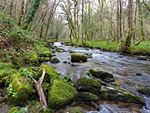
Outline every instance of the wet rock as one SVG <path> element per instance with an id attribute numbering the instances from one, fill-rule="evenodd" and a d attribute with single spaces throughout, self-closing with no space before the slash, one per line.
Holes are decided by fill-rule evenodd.
<path id="1" fill-rule="evenodd" d="M 62 62 L 66 64 L 68 62 L 66 61 Z"/>
<path id="2" fill-rule="evenodd" d="M 99 97 L 98 96 L 93 94 L 94 93 L 84 92 L 79 92 L 77 97 L 79 101 L 80 100 L 87 101 L 91 101 L 95 102 L 99 100 Z"/>
<path id="3" fill-rule="evenodd" d="M 113 75 L 107 72 L 102 71 L 94 69 L 90 69 L 88 73 L 88 75 L 91 75 L 97 78 L 99 78 L 106 82 L 111 83 L 109 82 L 114 82 L 115 81 Z"/>
<path id="4" fill-rule="evenodd" d="M 140 89 L 139 88 L 138 92 L 149 97 L 150 95 L 150 87 L 144 87 Z"/>
<path id="5" fill-rule="evenodd" d="M 51 58 L 47 57 L 39 57 L 38 59 L 39 63 L 50 61 Z"/>
<path id="6" fill-rule="evenodd" d="M 92 58 L 92 53 L 85 53 L 84 55 L 88 56 L 88 58 Z"/>
<path id="7" fill-rule="evenodd" d="M 70 51 L 69 53 L 76 53 L 74 51 Z"/>
<path id="8" fill-rule="evenodd" d="M 49 51 L 45 51 L 39 54 L 41 55 L 38 56 L 43 57 L 50 57 L 51 58 L 52 57 L 52 53 Z"/>
<path id="9" fill-rule="evenodd" d="M 52 58 L 51 63 L 59 63 L 61 61 L 57 58 Z"/>
<path id="10" fill-rule="evenodd" d="M 136 59 L 138 60 L 147 60 L 147 57 L 145 56 L 141 56 Z"/>
<path id="11" fill-rule="evenodd" d="M 136 73 L 137 76 L 142 76 L 142 73 Z"/>
<path id="12" fill-rule="evenodd" d="M 134 103 L 144 105 L 145 103 L 142 97 L 138 96 L 137 96 L 133 94 L 127 90 L 123 88 L 119 87 L 112 86 L 108 87 L 103 87 L 102 91 L 100 93 L 100 98 L 108 100 L 120 101 L 128 103 Z"/>
<path id="13" fill-rule="evenodd" d="M 81 109 L 77 107 L 73 107 L 69 112 L 70 113 L 83 113 L 85 112 Z"/>
<path id="14" fill-rule="evenodd" d="M 71 61 L 74 62 L 82 62 L 80 61 L 84 62 L 87 62 L 87 58 L 89 58 L 85 55 L 73 53 L 71 56 Z"/>
<path id="15" fill-rule="evenodd" d="M 99 94 L 101 88 L 101 84 L 97 81 L 93 79 L 81 78 L 77 80 L 74 84 L 75 88 L 79 91 L 84 92 L 88 92 L 92 93 L 96 95 L 100 95 Z"/>
<path id="16" fill-rule="evenodd" d="M 87 51 L 89 51 L 89 49 L 87 48 L 84 49 Z"/>
<path id="17" fill-rule="evenodd" d="M 28 109 L 27 113 L 55 113 L 54 110 L 50 109 L 52 108 L 47 108 L 40 103 L 41 102 L 36 101 L 32 101 L 28 103 Z"/>
<path id="18" fill-rule="evenodd" d="M 0 104 L 4 102 L 5 102 L 6 99 L 4 97 L 0 97 Z"/>
<path id="19" fill-rule="evenodd" d="M 54 80 L 52 85 L 49 89 L 48 98 L 48 103 L 49 107 L 54 109 L 58 109 L 69 103 L 76 97 L 77 93 L 76 89 L 67 83 L 64 82 L 60 80 Z"/>

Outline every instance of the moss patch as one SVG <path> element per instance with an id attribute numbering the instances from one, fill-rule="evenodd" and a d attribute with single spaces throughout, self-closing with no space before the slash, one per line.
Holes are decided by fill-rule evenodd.
<path id="1" fill-rule="evenodd" d="M 49 88 L 48 101 L 49 108 L 50 107 L 54 109 L 58 109 L 64 105 L 70 103 L 70 101 L 74 99 L 77 94 L 77 92 L 75 88 L 68 84 L 62 81 L 58 80 L 54 80 L 53 83 L 52 87 Z"/>
<path id="2" fill-rule="evenodd" d="M 39 68 L 37 73 L 36 74 L 35 78 L 38 80 L 41 76 L 44 68 L 46 72 L 44 80 L 44 82 L 51 83 L 52 83 L 52 81 L 56 79 L 60 79 L 60 77 L 58 73 L 57 73 L 55 69 L 48 65 L 44 64 L 42 64 Z"/>
<path id="3" fill-rule="evenodd" d="M 73 107 L 69 112 L 70 113 L 84 113 L 84 111 L 77 107 Z"/>
<path id="4" fill-rule="evenodd" d="M 34 51 L 30 52 L 30 54 L 24 56 L 25 62 L 28 63 L 37 64 L 38 58 L 37 54 L 35 53 L 37 52 L 32 52 Z"/>
<path id="5" fill-rule="evenodd" d="M 140 89 L 139 88 L 138 92 L 149 97 L 150 95 L 150 87 L 144 87 Z"/>
<path id="6" fill-rule="evenodd" d="M 78 100 L 90 101 L 94 101 L 94 102 L 99 100 L 99 97 L 98 96 L 88 92 L 79 92 L 78 95 Z"/>
<path id="7" fill-rule="evenodd" d="M 27 80 L 22 77 L 17 73 L 15 75 L 14 73 L 11 77 L 9 86 L 7 90 L 7 96 L 8 94 L 6 101 L 7 99 L 7 103 L 15 105 L 24 105 L 27 101 L 29 97 L 29 95 L 31 92 L 31 84 L 26 81 Z"/>
<path id="8" fill-rule="evenodd" d="M 53 110 L 49 108 L 49 109 L 44 107 L 40 102 L 36 101 L 31 101 L 29 102 L 28 103 L 28 113 L 55 113 L 54 110 Z"/>
<path id="9" fill-rule="evenodd" d="M 51 59 L 52 55 L 51 51 L 43 51 L 45 52 L 41 52 L 39 56 L 42 57 L 50 57 Z"/>

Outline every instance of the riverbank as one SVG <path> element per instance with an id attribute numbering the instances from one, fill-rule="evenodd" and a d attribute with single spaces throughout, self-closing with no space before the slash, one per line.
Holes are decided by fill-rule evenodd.
<path id="1" fill-rule="evenodd" d="M 73 44 L 69 43 L 66 45 L 71 45 L 81 47 L 86 47 L 94 49 L 99 49 L 105 51 L 117 52 L 122 53 L 122 49 L 120 43 L 116 42 L 99 41 L 86 41 L 86 46 L 83 46 L 81 40 L 77 43 L 76 40 L 73 40 Z M 137 55 L 150 56 L 150 41 L 142 41 L 139 45 L 135 46 L 131 49 L 131 53 L 127 55 Z"/>

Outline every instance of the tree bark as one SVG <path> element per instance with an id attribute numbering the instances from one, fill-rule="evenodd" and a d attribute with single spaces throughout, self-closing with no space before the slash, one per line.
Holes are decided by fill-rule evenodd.
<path id="1" fill-rule="evenodd" d="M 47 103 L 46 98 L 43 91 L 42 87 L 42 83 L 44 79 L 45 75 L 45 69 L 44 69 L 41 77 L 39 81 L 37 81 L 33 78 L 31 78 L 34 82 L 35 83 L 35 87 L 37 91 L 40 98 L 40 102 L 43 103 L 41 104 L 47 107 L 48 106 Z"/>

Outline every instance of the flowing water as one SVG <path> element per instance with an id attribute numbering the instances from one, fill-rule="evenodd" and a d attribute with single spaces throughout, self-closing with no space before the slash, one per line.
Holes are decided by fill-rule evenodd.
<path id="1" fill-rule="evenodd" d="M 150 98 L 144 96 L 135 91 L 143 86 L 147 86 L 150 87 L 150 61 L 145 61 L 139 60 L 138 61 L 136 57 L 125 56 L 118 53 L 108 52 L 104 52 L 97 49 L 87 49 L 80 47 L 74 47 L 62 45 L 60 42 L 56 42 L 55 44 L 54 42 L 54 46 L 58 46 L 57 47 L 65 50 L 67 52 L 56 52 L 55 54 L 56 56 L 61 62 L 57 64 L 51 64 L 49 61 L 48 64 L 52 66 L 56 69 L 56 71 L 60 73 L 64 76 L 69 76 L 67 75 L 73 74 L 72 78 L 72 81 L 76 81 L 78 79 L 82 77 L 88 77 L 87 74 L 88 70 L 92 68 L 100 70 L 109 72 L 113 74 L 115 78 L 115 82 L 119 84 L 120 84 L 120 86 L 138 95 L 143 96 L 144 99 L 145 97 L 146 104 L 147 105 L 141 108 L 135 105 L 128 105 L 130 104 L 109 101 L 105 101 L 101 100 L 97 105 L 98 105 L 98 110 L 92 107 L 86 106 L 87 105 L 83 102 L 78 102 L 78 105 L 88 113 L 117 113 L 115 112 L 124 113 L 132 112 L 134 113 L 138 112 L 138 113 L 142 112 L 143 113 L 150 113 Z M 73 63 L 69 60 L 71 60 L 71 53 L 69 53 L 69 51 L 73 51 L 77 53 L 86 54 L 91 54 L 92 56 L 93 57 L 88 59 L 88 62 L 84 63 Z M 62 62 L 67 61 L 67 64 Z"/>

